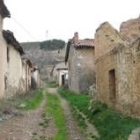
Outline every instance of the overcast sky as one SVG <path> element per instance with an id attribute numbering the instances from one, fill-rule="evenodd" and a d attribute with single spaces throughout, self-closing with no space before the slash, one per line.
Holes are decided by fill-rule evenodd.
<path id="1" fill-rule="evenodd" d="M 5 29 L 9 29 L 14 32 L 15 36 L 20 42 L 31 41 L 40 41 L 48 39 L 54 39 L 52 38 L 61 39 L 67 41 L 68 39 L 73 37 L 74 32 L 79 32 L 79 38 L 94 38 L 94 34 L 96 29 L 101 23 L 105 21 L 109 21 L 115 28 L 119 29 L 120 23 L 129 19 L 138 17 L 140 13 L 140 0 L 4 0 L 7 6 L 11 13 L 11 19 L 5 19 L 4 26 Z"/>

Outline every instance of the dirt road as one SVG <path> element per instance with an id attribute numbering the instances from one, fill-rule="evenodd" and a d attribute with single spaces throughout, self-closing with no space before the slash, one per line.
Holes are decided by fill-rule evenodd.
<path id="1" fill-rule="evenodd" d="M 6 121 L 1 125 L 0 130 L 0 140 L 34 140 L 38 138 L 43 138 L 43 137 L 47 139 L 52 138 L 56 133 L 56 128 L 54 123 L 53 120 L 50 120 L 47 128 L 45 128 L 39 125 L 42 121 L 42 115 L 44 112 L 44 110 L 46 102 L 46 98 L 45 97 L 42 103 L 38 109 L 29 111 L 27 112 L 23 112 L 23 115 L 21 116 L 14 117 L 11 119 L 7 121 Z"/>
<path id="2" fill-rule="evenodd" d="M 49 87 L 48 92 L 54 94 L 60 99 L 62 108 L 63 108 L 65 117 L 66 118 L 67 132 L 69 139 L 70 140 L 86 140 L 82 134 L 80 132 L 80 128 L 79 128 L 77 123 L 74 119 L 72 115 L 72 113 L 70 109 L 68 104 L 64 98 L 63 98 L 58 94 L 57 93 L 57 89 L 51 88 L 50 89 Z"/>
<path id="3" fill-rule="evenodd" d="M 57 131 L 56 127 L 52 118 L 51 120 L 50 118 L 48 126 L 46 127 L 45 128 L 40 125 L 43 119 L 43 115 L 46 103 L 46 96 L 44 96 L 44 99 L 41 105 L 40 105 L 38 109 L 25 112 L 24 111 L 22 116 L 16 116 L 4 122 L 0 127 L 0 140 L 37 140 L 39 139 L 48 140 L 52 138 L 56 135 Z M 61 98 L 57 93 L 57 91 L 54 87 L 53 89 L 49 88 L 48 91 L 53 94 L 57 96 L 60 99 L 62 107 L 64 111 L 65 119 L 66 117 L 67 132 L 69 139 L 70 140 L 85 140 L 83 136 L 80 132 L 79 128 L 73 117 L 70 109 L 65 99 Z"/>

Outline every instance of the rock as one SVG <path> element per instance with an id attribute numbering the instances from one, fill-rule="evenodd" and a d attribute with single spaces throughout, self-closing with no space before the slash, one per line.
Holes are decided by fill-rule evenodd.
<path id="1" fill-rule="evenodd" d="M 137 135 L 131 134 L 128 139 L 129 140 L 139 140 L 139 136 Z"/>
<path id="2" fill-rule="evenodd" d="M 19 107 L 22 108 L 26 107 L 26 105 L 27 104 L 23 103 L 22 104 L 21 103 Z"/>
<path id="3" fill-rule="evenodd" d="M 139 138 L 140 132 L 140 128 L 136 128 L 136 130 L 135 128 L 129 136 L 128 140 L 140 140 Z"/>

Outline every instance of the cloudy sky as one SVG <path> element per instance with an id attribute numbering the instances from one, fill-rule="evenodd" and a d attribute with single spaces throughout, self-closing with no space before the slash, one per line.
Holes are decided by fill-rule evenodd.
<path id="1" fill-rule="evenodd" d="M 105 21 L 109 21 L 115 28 L 119 29 L 120 23 L 129 19 L 138 17 L 140 13 L 140 0 L 4 0 L 7 6 L 11 13 L 11 19 L 5 19 L 4 26 L 5 29 L 9 29 L 14 32 L 15 36 L 20 42 L 31 41 L 39 41 L 56 38 L 57 39 L 62 39 L 66 41 L 73 36 L 75 31 L 79 32 L 79 38 L 94 38 L 94 34 L 96 29 L 101 23 Z"/>

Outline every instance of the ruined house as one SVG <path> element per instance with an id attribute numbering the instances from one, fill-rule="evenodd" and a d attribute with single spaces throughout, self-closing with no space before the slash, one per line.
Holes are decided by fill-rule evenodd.
<path id="1" fill-rule="evenodd" d="M 23 56 L 22 59 L 22 71 L 23 85 L 24 92 L 25 92 L 31 89 L 31 79 L 32 73 L 31 72 L 32 68 L 32 64 L 31 60 L 26 57 Z"/>
<path id="2" fill-rule="evenodd" d="M 140 93 L 139 95 L 140 87 L 139 83 L 140 81 L 140 38 L 138 38 L 138 36 L 136 40 L 132 39 L 134 41 L 128 41 L 125 36 L 120 33 L 116 30 L 107 22 L 106 22 L 102 24 L 101 24 L 99 28 L 96 30 L 95 37 L 95 66 L 96 72 L 97 94 L 97 99 L 102 102 L 107 104 L 112 107 L 124 113 L 136 115 L 140 115 L 139 109 L 140 107 Z M 131 38 L 131 35 L 128 36 Z"/>
<path id="3" fill-rule="evenodd" d="M 66 62 L 63 62 L 59 63 L 55 65 L 54 66 L 51 72 L 51 77 L 52 81 L 54 81 L 60 86 L 66 86 L 68 82 L 68 66 L 64 63 Z"/>
<path id="4" fill-rule="evenodd" d="M 135 41 L 139 36 L 140 38 L 140 16 L 137 18 L 128 20 L 122 23 L 120 27 L 120 33 L 127 41 L 131 43 Z"/>
<path id="5" fill-rule="evenodd" d="M 68 86 L 68 68 L 57 68 L 58 74 L 58 82 L 59 86 L 69 87 Z"/>
<path id="6" fill-rule="evenodd" d="M 72 39 L 68 41 L 66 53 L 65 58 L 65 62 L 68 63 L 68 83 L 69 89 L 77 93 L 83 92 L 87 92 L 90 85 L 91 86 L 95 81 L 94 63 L 94 41 L 95 40 L 91 39 L 80 40 L 78 36 L 78 33 L 75 33 L 73 39 Z"/>

